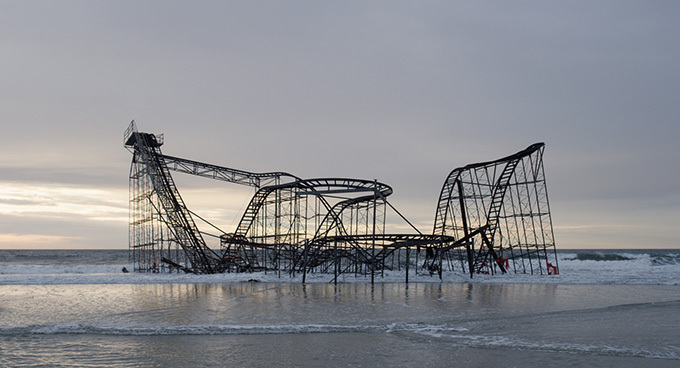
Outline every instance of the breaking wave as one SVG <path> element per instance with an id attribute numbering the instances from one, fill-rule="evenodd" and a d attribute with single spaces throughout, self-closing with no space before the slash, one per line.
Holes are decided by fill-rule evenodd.
<path id="1" fill-rule="evenodd" d="M 217 283 L 240 282 L 255 280 L 266 282 L 301 282 L 299 277 L 280 277 L 273 273 L 255 273 L 208 275 L 122 273 L 122 267 L 133 271 L 133 266 L 128 263 L 127 250 L 109 251 L 0 251 L 0 284 L 103 284 L 184 283 Z M 672 276 L 680 273 L 680 250 L 560 250 L 558 254 L 558 263 L 560 274 L 556 276 L 541 276 L 522 274 L 511 274 L 491 276 L 485 275 L 475 275 L 473 281 L 466 275 L 450 272 L 443 275 L 444 282 L 535 283 L 588 284 L 592 283 L 625 284 L 677 285 L 680 281 Z M 378 281 L 383 282 L 404 282 L 404 272 L 386 271 Z M 439 282 L 439 278 L 426 275 L 414 275 L 409 277 L 412 282 Z M 327 282 L 331 279 L 325 275 L 314 274 L 307 277 L 307 282 Z M 366 278 L 346 275 L 340 282 L 367 282 Z"/>
<path id="2" fill-rule="evenodd" d="M 615 356 L 622 356 L 680 360 L 680 352 L 667 347 L 656 350 L 643 349 L 634 347 L 590 344 L 565 343 L 552 341 L 533 341 L 495 334 L 473 333 L 464 327 L 406 323 L 395 323 L 387 325 L 353 325 L 307 324 L 255 325 L 196 325 L 176 326 L 132 327 L 79 324 L 45 324 L 11 327 L 0 327 L 0 335 L 45 335 L 76 334 L 143 336 L 184 335 L 254 335 L 320 333 L 390 333 L 419 338 L 433 339 L 438 342 L 467 347 L 558 352 Z"/>

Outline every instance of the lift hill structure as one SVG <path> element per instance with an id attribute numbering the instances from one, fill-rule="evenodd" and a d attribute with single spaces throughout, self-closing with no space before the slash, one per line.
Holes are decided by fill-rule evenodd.
<path id="1" fill-rule="evenodd" d="M 387 201 L 393 190 L 389 185 L 377 181 L 346 178 L 326 178 L 304 179 L 285 172 L 254 173 L 162 154 L 163 135 L 139 132 L 133 120 L 124 134 L 124 146 L 133 154 L 129 177 L 129 245 L 135 272 L 164 272 L 181 271 L 200 274 L 261 271 L 276 272 L 280 276 L 302 274 L 303 283 L 308 272 L 326 274 L 336 283 L 341 275 L 370 276 L 372 281 L 386 270 L 404 270 L 407 283 L 409 273 L 427 273 L 441 277 L 444 270 L 472 275 L 478 273 L 501 273 L 556 274 L 558 270 L 552 223 L 542 159 L 545 144 L 536 143 L 515 154 L 493 161 L 472 164 L 454 169 L 446 178 L 439 196 L 432 233 L 424 234 Z M 176 172 L 253 187 L 255 191 L 236 228 L 230 233 L 221 230 L 187 208 L 170 172 Z M 395 234 L 386 230 L 387 213 L 412 226 L 413 233 Z M 200 230 L 195 218 L 211 229 L 217 233 Z M 217 244 L 209 246 L 204 237 L 215 239 Z"/>

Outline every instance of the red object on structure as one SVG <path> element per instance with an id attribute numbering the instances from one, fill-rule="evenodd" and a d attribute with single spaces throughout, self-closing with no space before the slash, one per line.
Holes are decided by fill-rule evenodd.
<path id="1" fill-rule="evenodd" d="M 552 265 L 551 263 L 547 263 L 548 273 L 550 275 L 558 275 L 558 271 L 556 266 Z"/>

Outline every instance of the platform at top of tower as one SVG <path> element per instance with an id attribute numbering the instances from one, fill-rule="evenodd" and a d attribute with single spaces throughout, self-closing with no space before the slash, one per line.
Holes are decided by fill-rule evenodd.
<path id="1" fill-rule="evenodd" d="M 140 133 L 132 134 L 130 135 L 125 143 L 125 146 L 133 147 L 137 142 L 137 137 L 139 136 L 145 145 L 149 147 L 160 147 L 163 143 L 163 135 L 156 135 L 149 133 L 138 132 Z"/>

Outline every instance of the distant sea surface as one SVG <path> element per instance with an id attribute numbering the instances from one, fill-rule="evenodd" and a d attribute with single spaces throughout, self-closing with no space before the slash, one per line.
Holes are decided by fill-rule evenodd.
<path id="1" fill-rule="evenodd" d="M 132 270 L 127 250 L 0 250 L 0 367 L 228 367 L 341 367 L 486 366 L 521 367 L 570 366 L 607 367 L 679 367 L 680 359 L 680 250 L 563 250 L 558 252 L 560 275 L 538 276 L 518 274 L 469 276 L 445 272 L 442 281 L 428 274 L 411 275 L 406 285 L 403 272 L 384 273 L 373 286 L 368 278 L 345 277 L 335 286 L 327 275 L 308 275 L 308 284 L 302 285 L 299 275 L 292 278 L 271 273 L 204 275 L 121 273 L 122 267 Z"/>

